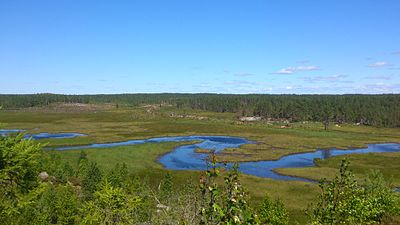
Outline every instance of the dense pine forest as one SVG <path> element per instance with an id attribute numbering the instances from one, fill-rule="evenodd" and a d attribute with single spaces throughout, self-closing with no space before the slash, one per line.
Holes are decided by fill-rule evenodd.
<path id="1" fill-rule="evenodd" d="M 137 106 L 143 104 L 169 104 L 181 108 L 189 107 L 193 109 L 198 109 L 219 112 L 235 112 L 239 116 L 260 116 L 266 119 L 286 119 L 294 122 L 299 121 L 329 121 L 339 123 L 360 123 L 366 125 L 389 127 L 400 127 L 400 95 L 396 94 L 370 95 L 275 95 L 253 94 L 242 95 L 226 94 L 121 94 L 99 95 L 70 95 L 48 94 L 30 94 L 28 95 L 0 95 L 0 105 L 5 109 L 14 109 L 39 106 L 45 106 L 54 103 L 80 103 L 91 104 L 106 103 L 115 104 L 116 107 L 120 105 Z"/>

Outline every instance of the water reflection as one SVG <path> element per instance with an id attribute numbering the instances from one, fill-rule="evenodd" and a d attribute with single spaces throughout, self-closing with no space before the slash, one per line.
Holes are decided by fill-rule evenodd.
<path id="1" fill-rule="evenodd" d="M 52 139 L 69 138 L 73 138 L 82 136 L 86 136 L 88 135 L 77 133 L 40 133 L 36 134 L 26 134 L 24 135 L 24 139 L 31 139 L 35 140 L 46 139 Z M 15 133 L 21 133 L 26 131 L 24 130 L 2 130 L 4 129 L 0 130 L 0 136 L 4 136 Z"/>
<path id="2" fill-rule="evenodd" d="M 147 143 L 175 142 L 192 141 L 200 141 L 199 143 L 179 146 L 172 151 L 161 157 L 159 161 L 165 168 L 175 170 L 204 170 L 207 168 L 205 160 L 209 154 L 194 152 L 198 148 L 202 149 L 213 150 L 218 154 L 223 150 L 227 148 L 236 148 L 243 144 L 254 143 L 244 138 L 224 136 L 178 136 L 176 137 L 167 137 L 153 138 L 141 140 L 132 140 L 128 141 L 80 146 L 70 146 L 57 148 L 56 150 L 65 150 L 91 148 L 101 148 L 140 144 Z M 251 162 L 244 162 L 240 163 L 240 171 L 244 173 L 260 177 L 269 178 L 280 180 L 288 180 L 311 181 L 303 178 L 281 175 L 272 171 L 279 168 L 296 168 L 314 166 L 314 159 L 326 159 L 335 156 L 347 154 L 361 154 L 379 152 L 396 152 L 400 151 L 400 144 L 392 143 L 386 143 L 384 144 L 371 144 L 366 148 L 345 150 L 331 149 L 319 149 L 314 152 L 301 153 L 284 156 L 278 160 L 274 160 Z M 232 163 L 226 166 L 231 167 Z"/>

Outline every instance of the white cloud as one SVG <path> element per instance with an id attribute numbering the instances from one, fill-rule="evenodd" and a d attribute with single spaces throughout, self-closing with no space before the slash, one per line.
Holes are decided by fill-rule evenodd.
<path id="1" fill-rule="evenodd" d="M 339 75 L 325 76 L 308 77 L 304 77 L 304 80 L 308 82 L 322 82 L 326 81 L 331 82 L 338 82 L 343 81 L 341 80 L 349 76 L 346 75 L 340 74 Z"/>
<path id="2" fill-rule="evenodd" d="M 271 74 L 292 74 L 297 72 L 310 71 L 318 70 L 320 69 L 316 66 L 299 66 L 295 67 L 289 67 L 281 69 L 278 71 Z"/>
<path id="3" fill-rule="evenodd" d="M 284 68 L 274 73 L 275 74 L 292 74 L 295 72 L 290 68 Z"/>
<path id="4" fill-rule="evenodd" d="M 389 65 L 388 62 L 383 61 L 379 61 L 368 65 L 368 67 L 378 68 L 379 67 L 384 67 Z"/>

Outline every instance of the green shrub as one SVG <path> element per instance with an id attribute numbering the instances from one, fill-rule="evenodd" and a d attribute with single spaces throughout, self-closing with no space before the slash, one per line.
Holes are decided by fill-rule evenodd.
<path id="1" fill-rule="evenodd" d="M 343 159 L 340 169 L 340 173 L 333 181 L 329 182 L 325 180 L 321 181 L 320 185 L 322 192 L 317 201 L 309 213 L 312 224 L 375 224 L 381 222 L 384 217 L 397 213 L 395 208 L 398 206 L 395 194 L 389 185 L 385 181 L 381 173 L 375 171 L 369 176 L 364 185 L 359 185 L 352 172 L 348 170 L 348 161 Z"/>
<path id="2" fill-rule="evenodd" d="M 289 218 L 288 217 L 288 213 L 282 201 L 278 199 L 279 200 L 273 201 L 271 200 L 267 194 L 263 201 L 258 210 L 258 217 L 261 224 L 278 225 L 287 225 L 288 223 Z"/>

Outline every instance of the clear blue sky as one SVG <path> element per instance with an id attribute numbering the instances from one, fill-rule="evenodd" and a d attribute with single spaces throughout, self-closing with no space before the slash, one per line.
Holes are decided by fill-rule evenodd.
<path id="1" fill-rule="evenodd" d="M 400 93 L 400 0 L 333 0 L 329 1 L 305 0 L 167 0 L 94 1 L 84 0 L 1 0 L 0 5 L 0 93 L 41 93 L 45 92 L 73 94 L 181 92 L 236 93 L 315 93 L 319 94 L 366 93 Z"/>

